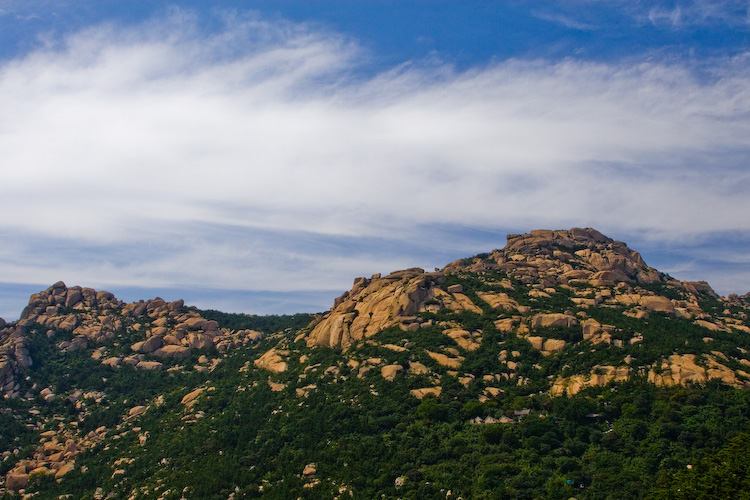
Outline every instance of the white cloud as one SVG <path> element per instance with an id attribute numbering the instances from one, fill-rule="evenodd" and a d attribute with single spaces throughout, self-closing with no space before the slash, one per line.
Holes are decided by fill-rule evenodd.
<path id="1" fill-rule="evenodd" d="M 8 282 L 68 281 L 146 285 L 202 284 L 237 289 L 323 289 L 350 282 L 353 276 L 420 264 L 469 247 L 465 241 L 447 241 L 439 226 L 468 227 L 500 232 L 507 228 L 594 226 L 606 232 L 656 234 L 680 240 L 710 231 L 750 231 L 750 219 L 726 215 L 750 213 L 747 165 L 750 118 L 749 58 L 715 61 L 711 75 L 699 79 L 689 67 L 632 62 L 610 64 L 574 61 L 509 61 L 457 74 L 446 67 L 403 66 L 374 76 L 357 71 L 367 54 L 348 40 L 301 25 L 275 24 L 252 18 L 227 17 L 225 31 L 205 34 L 190 15 L 177 11 L 170 17 L 134 28 L 96 27 L 71 36 L 60 46 L 51 46 L 0 66 L 0 174 L 3 186 L 0 232 L 7 241 L 19 240 L 17 251 L 0 255 L 0 272 Z M 421 263 L 399 251 L 399 241 L 408 241 L 431 255 Z M 384 242 L 385 258 L 357 244 L 362 238 Z M 725 164 L 711 161 L 712 157 L 729 158 Z"/>
<path id="2" fill-rule="evenodd" d="M 649 21 L 655 26 L 667 25 L 676 28 L 682 28 L 688 26 L 703 25 L 715 23 L 724 23 L 730 25 L 742 25 L 750 14 L 750 9 L 747 2 L 738 0 L 689 0 L 676 5 L 651 7 L 647 16 Z"/>

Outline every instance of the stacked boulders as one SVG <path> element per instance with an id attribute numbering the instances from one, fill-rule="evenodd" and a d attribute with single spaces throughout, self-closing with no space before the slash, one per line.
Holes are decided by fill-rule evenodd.
<path id="1" fill-rule="evenodd" d="M 536 230 L 526 234 L 508 235 L 505 248 L 494 251 L 484 258 L 462 259 L 449 264 L 443 271 L 448 274 L 460 271 L 478 272 L 491 269 L 505 270 L 512 277 L 524 283 L 538 283 L 545 287 L 573 283 L 586 283 L 596 286 L 613 284 L 620 281 L 633 281 L 639 283 L 651 283 L 662 279 L 658 271 L 647 266 L 638 252 L 629 249 L 625 243 L 611 239 L 593 229 L 574 228 L 569 230 Z"/>

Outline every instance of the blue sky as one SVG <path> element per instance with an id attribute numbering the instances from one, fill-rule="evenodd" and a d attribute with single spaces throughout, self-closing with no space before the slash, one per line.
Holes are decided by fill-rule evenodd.
<path id="1" fill-rule="evenodd" d="M 721 294 L 750 292 L 750 85 L 750 2 L 653 2 L 573 0 L 563 2 L 335 1 L 0 1 L 0 178 L 3 208 L 0 215 L 0 317 L 15 320 L 30 294 L 57 281 L 109 290 L 125 301 L 160 296 L 227 311 L 270 313 L 325 310 L 355 277 L 415 266 L 431 269 L 462 257 L 504 246 L 506 234 L 545 228 L 593 227 L 641 252 L 647 263 L 682 280 L 706 279 Z"/>

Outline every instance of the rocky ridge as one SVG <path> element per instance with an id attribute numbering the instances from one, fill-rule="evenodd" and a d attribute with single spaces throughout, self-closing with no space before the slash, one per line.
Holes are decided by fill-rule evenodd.
<path id="1" fill-rule="evenodd" d="M 561 353 L 565 348 L 581 342 L 620 348 L 642 342 L 643 336 L 636 331 L 626 339 L 618 326 L 601 323 L 587 314 L 589 308 L 617 309 L 624 316 L 645 321 L 653 314 L 685 319 L 706 330 L 703 342 L 711 342 L 713 334 L 736 332 L 750 333 L 746 312 L 730 310 L 729 304 L 747 304 L 747 296 L 720 298 L 706 282 L 680 282 L 648 266 L 639 253 L 593 229 L 574 228 L 570 230 L 538 230 L 525 234 L 508 236 L 506 247 L 490 253 L 456 261 L 439 270 L 428 273 L 416 268 L 354 280 L 353 288 L 336 299 L 330 311 L 312 325 L 312 330 L 304 338 L 308 347 L 325 346 L 346 351 L 363 342 L 373 342 L 377 333 L 389 327 L 399 327 L 407 340 L 410 333 L 437 325 L 458 347 L 426 352 L 437 363 L 458 373 L 466 352 L 477 349 L 482 343 L 481 331 L 469 331 L 454 322 L 435 322 L 430 313 L 466 311 L 481 314 L 488 308 L 497 311 L 495 326 L 498 330 L 527 340 L 532 347 L 546 356 Z M 750 359 L 737 351 L 733 356 L 706 353 L 698 356 L 674 353 L 657 362 L 644 365 L 624 356 L 621 365 L 594 365 L 588 373 L 555 376 L 550 389 L 551 394 L 574 394 L 586 387 L 643 377 L 658 385 L 701 383 L 715 378 L 735 387 L 749 387 L 750 375 L 740 367 L 750 365 Z M 482 286 L 469 297 L 461 284 L 449 284 L 451 277 L 476 275 Z M 553 328 L 575 329 L 581 333 L 578 342 L 545 337 L 545 331 Z M 700 306 L 706 299 L 726 304 L 721 314 L 711 314 Z M 497 373 L 490 378 L 513 378 L 516 362 L 500 359 L 509 373 Z M 534 305 L 565 296 L 562 311 Z"/>

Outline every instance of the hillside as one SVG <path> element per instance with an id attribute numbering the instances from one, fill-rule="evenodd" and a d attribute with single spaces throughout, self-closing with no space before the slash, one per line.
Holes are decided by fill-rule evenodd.
<path id="1" fill-rule="evenodd" d="M 750 430 L 750 295 L 719 297 L 706 282 L 680 282 L 648 266 L 636 251 L 589 228 L 509 235 L 504 248 L 454 262 L 432 273 L 416 268 L 356 280 L 325 314 L 269 318 L 204 311 L 159 298 L 124 304 L 110 293 L 58 283 L 31 297 L 19 321 L 0 325 L 0 413 L 3 493 L 7 496 L 35 493 L 34 498 L 307 498 L 566 498 L 668 498 L 682 481 L 697 481 L 679 471 L 705 462 Z"/>

